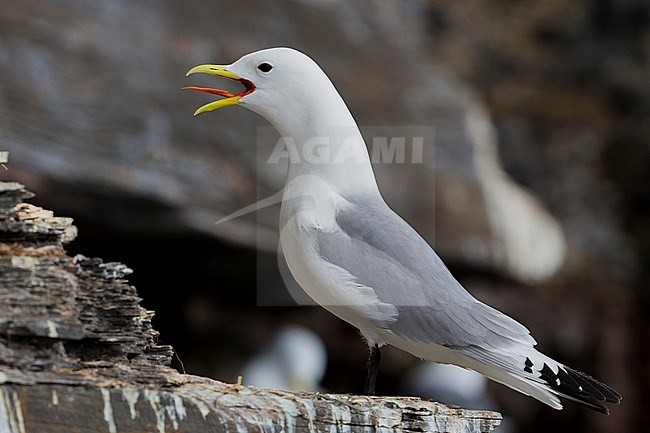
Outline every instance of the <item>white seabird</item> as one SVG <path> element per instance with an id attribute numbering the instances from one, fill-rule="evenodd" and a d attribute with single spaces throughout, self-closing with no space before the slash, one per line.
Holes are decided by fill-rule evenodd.
<path id="1" fill-rule="evenodd" d="M 320 384 L 325 374 L 327 365 L 327 351 L 320 337 L 311 331 L 303 327 L 294 325 L 284 327 L 272 338 L 271 342 L 244 367 L 242 374 L 244 383 L 258 388 L 282 390 L 315 392 L 322 391 Z"/>
<path id="2" fill-rule="evenodd" d="M 535 350 L 536 343 L 526 327 L 499 311 L 477 300 L 463 288 L 424 239 L 385 203 L 378 189 L 364 140 L 352 115 L 328 77 L 311 58 L 293 49 L 273 48 L 248 54 L 230 65 L 202 65 L 192 68 L 187 74 L 206 73 L 239 81 L 246 89 L 238 94 L 211 88 L 187 87 L 225 97 L 200 107 L 195 114 L 231 105 L 240 105 L 262 115 L 286 138 L 296 145 L 299 153 L 316 142 L 326 147 L 328 158 L 295 158 L 290 161 L 281 211 L 281 243 L 290 271 L 300 285 L 318 304 L 359 329 L 371 349 L 366 393 L 374 394 L 381 346 L 390 344 L 424 359 L 471 369 L 557 409 L 563 408 L 558 396 L 575 401 L 599 412 L 609 413 L 604 403 L 620 403 L 621 397 L 617 391 L 585 374 L 568 367 Z"/>

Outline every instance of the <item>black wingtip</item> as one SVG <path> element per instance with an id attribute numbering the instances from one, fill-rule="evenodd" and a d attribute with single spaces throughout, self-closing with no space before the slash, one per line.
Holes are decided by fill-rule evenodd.
<path id="1" fill-rule="evenodd" d="M 557 374 L 545 363 L 541 371 L 541 378 L 559 395 L 583 405 L 602 414 L 609 415 L 609 410 L 604 403 L 618 404 L 622 401 L 622 396 L 612 388 L 588 375 L 579 371 L 560 365 Z"/>

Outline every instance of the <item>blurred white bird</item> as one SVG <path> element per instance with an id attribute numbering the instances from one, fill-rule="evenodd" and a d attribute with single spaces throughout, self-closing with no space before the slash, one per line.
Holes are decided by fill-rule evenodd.
<path id="1" fill-rule="evenodd" d="M 313 332 L 303 327 L 293 325 L 284 327 L 278 332 L 269 344 L 245 366 L 242 373 L 243 383 L 260 388 L 294 391 L 322 391 L 320 383 L 324 376 L 327 364 L 327 355 L 325 347 L 321 339 Z"/>
<path id="2" fill-rule="evenodd" d="M 496 409 L 496 404 L 487 391 L 487 378 L 475 372 L 451 365 L 446 365 L 427 362 L 419 365 L 408 374 L 401 386 L 403 392 L 408 395 L 413 395 L 425 398 L 432 398 L 443 403 L 457 405 L 469 409 Z"/>

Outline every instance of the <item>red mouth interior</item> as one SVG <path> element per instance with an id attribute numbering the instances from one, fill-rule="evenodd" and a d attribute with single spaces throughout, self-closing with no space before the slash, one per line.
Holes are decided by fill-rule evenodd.
<path id="1" fill-rule="evenodd" d="M 236 97 L 236 96 L 241 97 L 245 96 L 251 93 L 255 90 L 255 85 L 251 81 L 241 78 L 234 81 L 239 81 L 245 88 L 243 92 L 234 93 L 224 90 L 211 88 L 190 86 L 182 87 L 182 90 L 191 90 L 214 94 L 227 98 Z"/>

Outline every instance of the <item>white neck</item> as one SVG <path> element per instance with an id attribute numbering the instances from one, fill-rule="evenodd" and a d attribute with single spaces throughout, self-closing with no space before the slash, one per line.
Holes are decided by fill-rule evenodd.
<path id="1" fill-rule="evenodd" d="M 283 109 L 261 114 L 276 128 L 289 144 L 294 143 L 298 154 L 290 156 L 287 184 L 298 177 L 307 178 L 312 175 L 329 185 L 331 189 L 345 195 L 361 192 L 378 194 L 378 189 L 365 143 L 357 125 L 345 103 L 328 79 L 310 94 L 304 96 L 298 101 L 289 101 Z"/>

